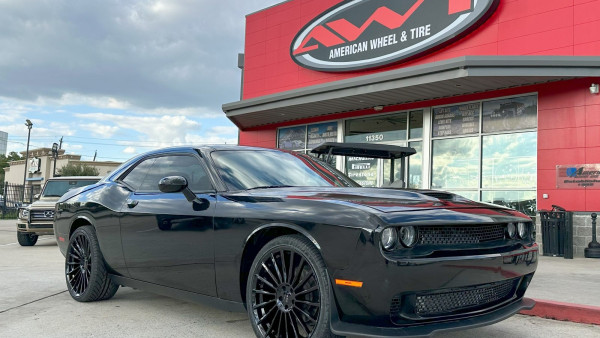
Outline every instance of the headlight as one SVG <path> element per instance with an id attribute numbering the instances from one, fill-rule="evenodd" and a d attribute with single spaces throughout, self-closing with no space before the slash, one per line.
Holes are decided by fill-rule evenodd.
<path id="1" fill-rule="evenodd" d="M 416 244 L 417 237 L 416 235 L 416 231 L 415 227 L 411 226 L 407 226 L 405 227 L 401 227 L 399 231 L 400 233 L 400 240 L 403 246 L 410 248 Z"/>
<path id="2" fill-rule="evenodd" d="M 517 225 L 518 234 L 519 238 L 523 239 L 527 239 L 528 232 L 527 225 L 527 224 L 523 222 L 519 222 Z"/>
<path id="3" fill-rule="evenodd" d="M 508 223 L 507 228 L 507 234 L 508 238 L 513 239 L 515 238 L 516 232 L 516 227 L 514 223 Z"/>
<path id="4" fill-rule="evenodd" d="M 392 227 L 390 227 L 383 230 L 381 235 L 381 239 L 382 247 L 386 250 L 390 250 L 394 247 L 396 243 L 398 238 L 396 229 Z"/>
<path id="5" fill-rule="evenodd" d="M 27 209 L 20 209 L 19 212 L 19 218 L 22 219 L 28 219 L 29 215 L 29 210 Z"/>

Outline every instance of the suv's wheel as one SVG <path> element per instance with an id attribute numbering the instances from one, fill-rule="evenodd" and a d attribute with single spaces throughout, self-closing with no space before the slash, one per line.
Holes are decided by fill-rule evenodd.
<path id="1" fill-rule="evenodd" d="M 115 294 L 119 286 L 112 281 L 108 275 L 103 258 L 93 226 L 82 226 L 75 230 L 70 239 L 66 254 L 65 273 L 68 290 L 73 299 L 82 302 L 88 302 L 109 299 Z"/>
<path id="2" fill-rule="evenodd" d="M 325 264 L 320 254 L 311 242 L 299 235 L 292 235 L 279 237 L 266 244 L 260 251 L 253 262 L 247 284 L 247 308 L 251 323 L 255 332 L 258 337 L 332 337 L 329 326 L 331 301 L 330 294 L 330 282 L 327 275 Z"/>
<path id="3" fill-rule="evenodd" d="M 31 233 L 17 232 L 17 236 L 18 242 L 21 246 L 31 246 L 35 245 L 38 239 L 38 235 L 32 234 Z"/>

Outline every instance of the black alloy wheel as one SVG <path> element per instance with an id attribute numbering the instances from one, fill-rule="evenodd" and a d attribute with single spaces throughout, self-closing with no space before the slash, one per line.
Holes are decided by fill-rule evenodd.
<path id="1" fill-rule="evenodd" d="M 116 292 L 119 286 L 113 282 L 108 275 L 93 226 L 84 226 L 77 229 L 71 236 L 66 254 L 65 271 L 66 281 L 70 295 L 76 300 L 82 302 L 87 302 L 108 299 L 112 297 Z"/>
<path id="2" fill-rule="evenodd" d="M 329 325 L 330 289 L 330 284 L 322 257 L 312 243 L 302 236 L 295 235 L 279 237 L 268 243 L 255 258 L 247 284 L 247 308 L 255 333 L 260 337 L 327 337 L 331 336 Z"/>
<path id="3" fill-rule="evenodd" d="M 38 239 L 38 235 L 30 233 L 18 232 L 17 231 L 17 235 L 18 243 L 22 246 L 34 246 L 36 243 Z"/>
<path id="4" fill-rule="evenodd" d="M 91 274 L 92 263 L 91 260 L 91 252 L 89 240 L 87 238 L 81 231 L 73 236 L 67 253 L 66 271 L 67 281 L 69 283 L 70 289 L 72 289 L 76 296 L 81 296 L 86 290 L 89 285 Z"/>

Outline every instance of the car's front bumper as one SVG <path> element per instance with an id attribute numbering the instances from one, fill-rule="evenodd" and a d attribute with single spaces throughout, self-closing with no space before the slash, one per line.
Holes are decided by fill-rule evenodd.
<path id="1" fill-rule="evenodd" d="M 39 235 L 52 235 L 54 232 L 53 223 L 36 222 L 29 222 L 18 219 L 17 224 L 17 231 L 20 232 L 31 233 Z"/>
<path id="2" fill-rule="evenodd" d="M 396 337 L 400 336 L 417 337 L 428 337 L 435 333 L 457 330 L 470 329 L 493 324 L 506 319 L 523 310 L 531 309 L 535 306 L 535 302 L 531 299 L 523 298 L 490 312 L 466 318 L 439 322 L 423 325 L 400 327 L 383 327 L 351 323 L 341 321 L 334 306 L 331 318 L 331 329 L 334 334 L 344 336 L 369 337 Z"/>
<path id="3" fill-rule="evenodd" d="M 332 314 L 332 329 L 338 334 L 373 336 L 426 336 L 435 331 L 456 329 L 487 325 L 504 319 L 524 308 L 533 306 L 532 302 L 522 298 L 537 267 L 538 245 L 489 254 L 418 259 L 400 259 L 396 261 L 387 259 L 369 249 L 356 255 L 353 266 L 343 270 L 336 271 L 332 277 L 337 308 L 337 316 Z M 364 286 L 357 288 L 335 284 L 336 279 L 360 281 Z"/>

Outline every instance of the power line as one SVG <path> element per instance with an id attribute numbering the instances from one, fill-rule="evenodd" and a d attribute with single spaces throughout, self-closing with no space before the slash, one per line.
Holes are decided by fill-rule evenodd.
<path id="1" fill-rule="evenodd" d="M 94 138 L 66 136 L 65 139 L 67 140 L 64 142 L 68 142 L 68 139 L 75 138 L 85 139 L 100 140 L 109 140 L 117 142 L 129 142 L 125 144 L 115 143 L 103 143 L 93 142 L 71 141 L 80 144 L 101 145 L 128 146 L 132 146 L 150 148 L 154 148 L 163 146 L 159 143 L 161 142 L 151 141 L 125 140 L 107 139 L 99 138 Z M 198 143 L 182 142 L 170 142 L 169 145 L 174 146 L 178 146 L 195 145 Z M 37 139 L 41 138 L 43 137 L 34 137 Z M 149 144 L 147 145 L 141 145 L 143 144 Z M 33 137 L 31 139 L 35 138 Z"/>

